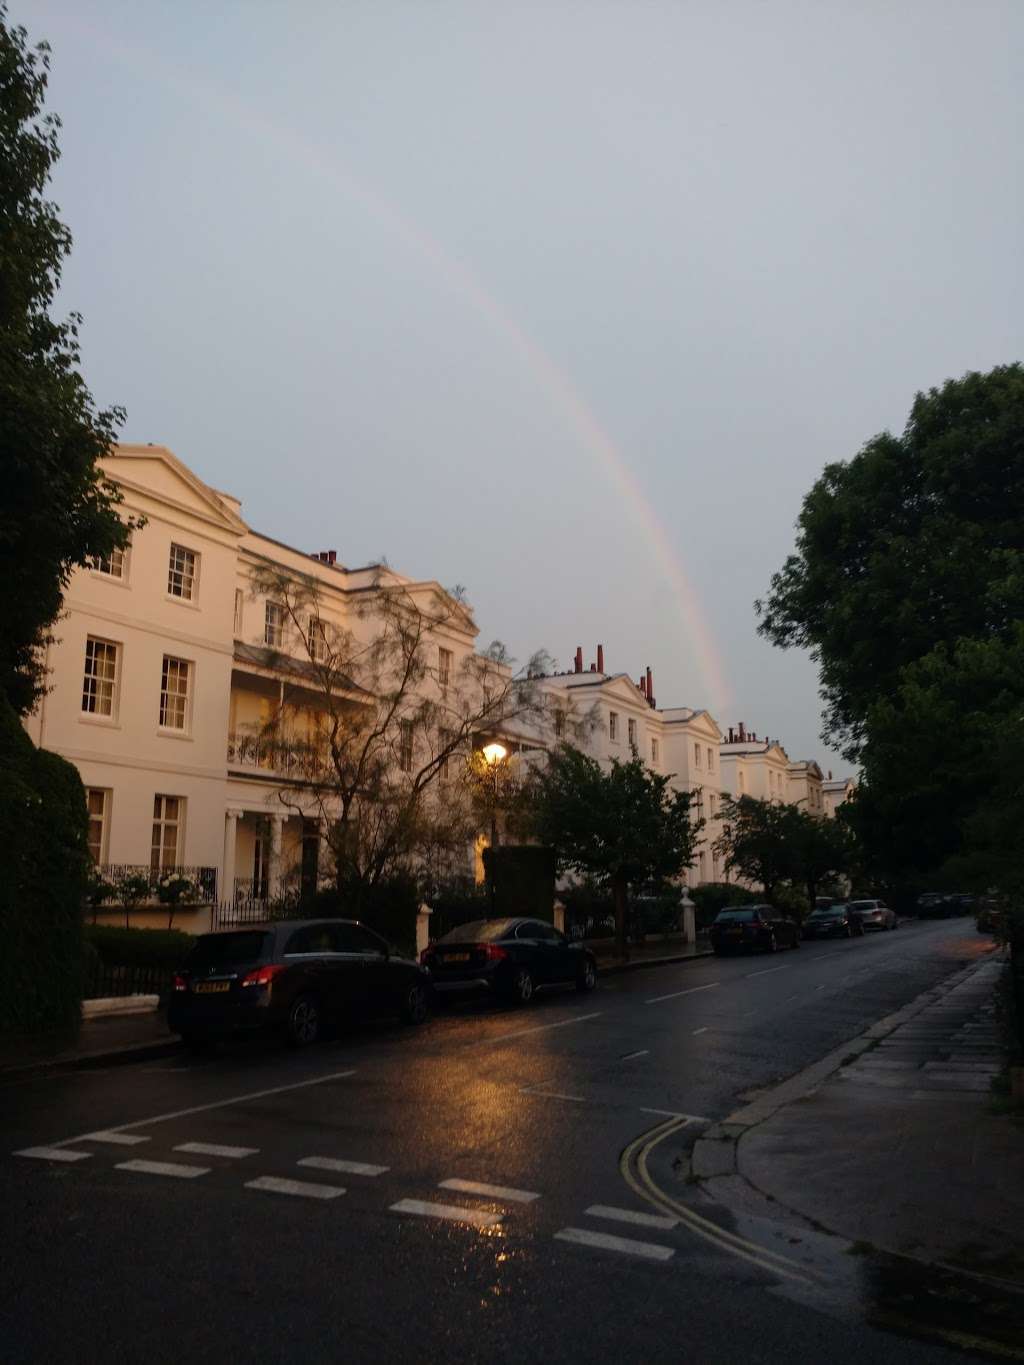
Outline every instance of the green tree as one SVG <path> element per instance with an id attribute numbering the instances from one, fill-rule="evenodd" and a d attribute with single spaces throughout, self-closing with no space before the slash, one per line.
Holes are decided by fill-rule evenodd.
<path id="1" fill-rule="evenodd" d="M 676 879 L 694 860 L 696 843 L 704 822 L 691 817 L 691 792 L 671 789 L 668 776 L 651 772 L 638 757 L 624 763 L 614 760 L 606 772 L 597 761 L 571 745 L 562 744 L 550 756 L 546 767 L 537 771 L 527 792 L 533 837 L 554 849 L 560 870 L 574 871 L 611 890 L 615 908 L 616 934 L 620 951 L 626 953 L 626 915 L 630 885 Z"/>
<path id="2" fill-rule="evenodd" d="M 778 886 L 793 875 L 793 852 L 790 840 L 793 808 L 777 802 L 765 801 L 746 795 L 735 798 L 723 796 L 721 811 L 722 831 L 715 842 L 714 850 L 723 860 L 727 870 L 763 887 L 766 899 L 771 900 Z"/>
<path id="3" fill-rule="evenodd" d="M 855 856 L 854 843 L 850 830 L 845 824 L 835 820 L 818 818 L 796 807 L 789 806 L 785 830 L 790 878 L 806 891 L 809 908 L 813 910 L 815 901 L 823 884 L 830 879 L 841 876 L 850 870 Z"/>
<path id="4" fill-rule="evenodd" d="M 830 464 L 805 499 L 799 518 L 796 551 L 772 579 L 769 597 L 757 604 L 761 633 L 779 647 L 807 647 L 820 666 L 828 742 L 841 741 L 849 758 L 859 760 L 871 733 L 870 710 L 894 691 L 904 669 L 941 645 L 953 648 L 959 640 L 1006 638 L 1024 612 L 1024 367 L 1014 364 L 952 380 L 916 397 L 904 433 L 875 435 L 850 462 Z"/>
<path id="5" fill-rule="evenodd" d="M 127 543 L 131 527 L 118 516 L 119 493 L 102 478 L 96 461 L 109 447 L 122 417 L 120 410 L 97 411 L 79 370 L 78 314 L 60 321 L 50 317 L 64 261 L 71 249 L 71 235 L 45 194 L 57 158 L 59 118 L 43 112 L 49 65 L 48 45 L 29 47 L 25 29 L 8 24 L 6 3 L 0 0 L 0 460 L 4 473 L 4 496 L 0 512 L 0 575 L 6 587 L 0 602 L 0 688 L 20 714 L 30 711 L 46 685 L 40 651 L 60 610 L 63 592 L 74 568 Z"/>

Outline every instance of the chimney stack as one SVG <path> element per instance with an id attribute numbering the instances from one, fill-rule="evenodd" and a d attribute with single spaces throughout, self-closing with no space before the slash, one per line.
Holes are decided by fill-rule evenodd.
<path id="1" fill-rule="evenodd" d="M 604 655 L 603 644 L 597 644 L 597 672 L 603 675 L 605 671 L 604 662 Z"/>
<path id="2" fill-rule="evenodd" d="M 583 660 L 582 647 L 578 646 L 576 651 L 574 663 L 574 673 L 579 674 L 583 672 Z"/>
<path id="3" fill-rule="evenodd" d="M 734 731 L 731 725 L 728 732 L 728 743 L 734 743 Z"/>
<path id="4" fill-rule="evenodd" d="M 652 671 L 649 665 L 646 669 L 646 696 L 650 706 L 654 706 L 653 684 Z"/>
<path id="5" fill-rule="evenodd" d="M 597 672 L 597 666 L 595 662 L 590 665 L 590 672 L 595 673 Z"/>
<path id="6" fill-rule="evenodd" d="M 745 722 L 740 722 L 738 728 L 739 742 L 745 742 L 746 738 L 745 726 Z"/>

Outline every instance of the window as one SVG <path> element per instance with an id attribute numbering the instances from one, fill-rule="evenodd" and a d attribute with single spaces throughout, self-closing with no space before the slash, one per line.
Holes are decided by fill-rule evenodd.
<path id="1" fill-rule="evenodd" d="M 180 844 L 184 822 L 185 798 L 158 794 L 154 799 L 151 853 L 151 870 L 158 871 L 173 868 L 180 863 Z"/>
<path id="2" fill-rule="evenodd" d="M 163 660 L 159 716 L 159 723 L 162 728 L 184 731 L 188 729 L 190 662 L 169 656 L 164 656 Z"/>
<path id="3" fill-rule="evenodd" d="M 695 742 L 694 749 L 694 759 L 695 767 L 701 768 L 702 764 L 702 757 L 701 746 Z"/>
<path id="4" fill-rule="evenodd" d="M 326 625 L 318 616 L 309 617 L 308 628 L 308 644 L 310 657 L 314 662 L 321 663 L 328 659 L 329 654 Z"/>
<path id="5" fill-rule="evenodd" d="M 609 737 L 611 741 L 618 741 L 618 722 L 619 718 L 617 713 L 613 711 L 609 713 Z"/>
<path id="6" fill-rule="evenodd" d="M 193 601 L 198 591 L 198 567 L 199 557 L 195 552 L 172 542 L 170 549 L 168 581 L 168 595 L 179 599 Z"/>
<path id="7" fill-rule="evenodd" d="M 441 781 L 446 781 L 450 775 L 451 752 L 445 752 L 453 742 L 454 737 L 450 731 L 443 730 L 439 731 L 439 752 L 446 753 L 439 765 L 439 777 Z"/>
<path id="8" fill-rule="evenodd" d="M 113 549 L 108 556 L 95 556 L 89 559 L 89 564 L 93 571 L 122 581 L 126 576 L 127 564 L 127 549 Z"/>
<path id="9" fill-rule="evenodd" d="M 285 947 L 284 956 L 317 955 L 332 953 L 338 951 L 331 925 L 310 925 L 296 931 L 291 937 Z"/>
<path id="10" fill-rule="evenodd" d="M 96 865 L 107 862 L 108 830 L 108 818 L 111 792 L 106 789 L 89 788 L 86 792 L 88 816 L 88 827 L 87 844 L 90 855 Z"/>
<path id="11" fill-rule="evenodd" d="M 361 925 L 349 923 L 339 923 L 329 927 L 336 951 L 347 953 L 380 957 L 384 955 L 387 946 L 384 940 L 371 930 Z"/>
<path id="12" fill-rule="evenodd" d="M 82 707 L 83 712 L 99 716 L 113 717 L 116 709 L 119 655 L 119 644 L 89 636 L 86 642 L 86 647 Z"/>
<path id="13" fill-rule="evenodd" d="M 411 772 L 413 761 L 413 723 L 408 720 L 403 720 L 400 725 L 399 750 L 399 766 L 403 772 Z"/>
<path id="14" fill-rule="evenodd" d="M 659 743 L 657 739 L 651 739 L 651 757 L 652 763 L 657 764 L 659 760 Z"/>
<path id="15" fill-rule="evenodd" d="M 438 652 L 438 679 L 440 686 L 446 687 L 450 684 L 453 659 L 453 652 L 440 646 Z"/>
<path id="16" fill-rule="evenodd" d="M 566 726 L 566 717 L 565 712 L 560 709 L 556 709 L 554 715 L 554 731 L 556 738 L 560 738 L 564 737 Z"/>
<path id="17" fill-rule="evenodd" d="M 706 856 L 704 852 L 700 852 L 698 860 L 698 874 L 699 880 L 702 884 L 706 879 Z"/>
<path id="18" fill-rule="evenodd" d="M 234 634 L 236 638 L 241 637 L 243 626 L 244 598 L 244 594 L 242 589 L 236 589 L 234 603 Z"/>
<path id="19" fill-rule="evenodd" d="M 714 819 L 716 812 L 716 794 L 712 792 L 709 792 L 708 797 L 708 806 L 709 818 Z"/>
<path id="20" fill-rule="evenodd" d="M 272 648 L 279 648 L 283 643 L 284 636 L 285 614 L 283 606 L 268 600 L 265 605 L 265 644 Z"/>
<path id="21" fill-rule="evenodd" d="M 631 748 L 635 750 L 637 743 L 637 723 L 635 719 L 628 719 L 627 723 L 628 741 Z"/>
<path id="22" fill-rule="evenodd" d="M 714 771 L 714 751 L 709 745 L 706 752 L 707 760 L 707 769 L 710 773 Z"/>

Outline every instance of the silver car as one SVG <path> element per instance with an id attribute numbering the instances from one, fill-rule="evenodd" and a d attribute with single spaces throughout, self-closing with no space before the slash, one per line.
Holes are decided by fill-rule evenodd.
<path id="1" fill-rule="evenodd" d="M 896 913 L 880 900 L 866 899 L 849 901 L 849 910 L 859 918 L 864 929 L 892 930 L 899 927 L 899 921 Z"/>

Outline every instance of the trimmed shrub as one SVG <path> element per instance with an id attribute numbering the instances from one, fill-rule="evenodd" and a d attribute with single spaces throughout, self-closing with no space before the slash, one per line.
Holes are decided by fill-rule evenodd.
<path id="1" fill-rule="evenodd" d="M 358 919 L 383 937 L 402 955 L 414 958 L 416 950 L 416 923 L 420 900 L 414 878 L 398 875 L 371 888 L 361 888 L 358 899 L 334 887 L 324 888 L 302 903 L 301 918 L 343 918 Z"/>
<path id="2" fill-rule="evenodd" d="M 0 924 L 3 928 L 3 950 L 0 954 L 0 1031 L 31 1032 L 77 1026 L 80 1018 L 83 962 L 82 909 L 89 863 L 87 845 L 88 820 L 83 785 L 75 767 L 55 754 L 35 749 L 6 698 L 0 698 Z"/>
<path id="3" fill-rule="evenodd" d="M 122 927 L 103 925 L 87 925 L 84 930 L 86 942 L 94 948 L 103 964 L 117 966 L 144 966 L 174 969 L 181 965 L 196 940 L 193 936 L 180 931 Z"/>
<path id="4" fill-rule="evenodd" d="M 494 913 L 496 917 L 515 916 L 528 916 L 553 923 L 553 915 L 556 862 L 553 849 L 532 845 L 502 845 L 483 850 L 486 876 L 494 881 Z"/>

